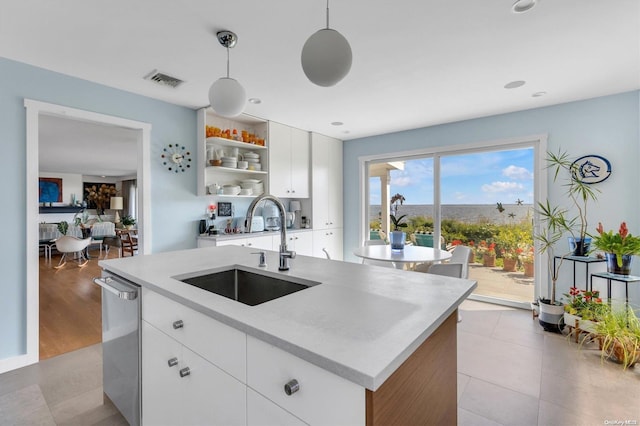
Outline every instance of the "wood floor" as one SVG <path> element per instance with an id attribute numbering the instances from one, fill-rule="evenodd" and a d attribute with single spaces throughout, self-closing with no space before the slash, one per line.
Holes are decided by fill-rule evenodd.
<path id="1" fill-rule="evenodd" d="M 101 308 L 101 292 L 100 287 L 93 283 L 92 279 L 100 275 L 100 269 L 98 263 L 99 249 L 90 251 L 90 260 L 85 266 L 81 267 L 74 261 L 68 261 L 62 268 L 56 269 L 61 254 L 54 252 L 50 263 L 41 254 L 39 265 L 39 285 L 40 305 L 39 309 L 40 321 L 39 330 L 40 334 L 39 339 L 40 360 L 46 359 L 98 343 L 102 341 Z M 118 257 L 117 250 L 111 250 L 109 257 Z"/>

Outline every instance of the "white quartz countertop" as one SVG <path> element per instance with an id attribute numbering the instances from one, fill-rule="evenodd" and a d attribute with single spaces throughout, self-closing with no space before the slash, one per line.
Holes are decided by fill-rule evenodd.
<path id="1" fill-rule="evenodd" d="M 416 272 L 301 256 L 291 260 L 291 270 L 278 272 L 278 252 L 267 251 L 267 268 L 258 268 L 258 257 L 252 248 L 236 246 L 202 248 L 100 261 L 99 265 L 108 271 L 168 297 L 293 354 L 309 362 L 366 388 L 375 391 L 441 324 L 476 287 L 475 281 L 463 280 Z M 173 277 L 195 276 L 227 269 L 239 265 L 268 275 L 319 282 L 320 284 L 256 306 L 249 306 L 184 283 Z"/>

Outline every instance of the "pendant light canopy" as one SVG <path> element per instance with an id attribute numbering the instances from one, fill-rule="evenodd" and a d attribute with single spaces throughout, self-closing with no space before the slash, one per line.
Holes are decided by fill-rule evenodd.
<path id="1" fill-rule="evenodd" d="M 217 33 L 217 38 L 221 45 L 227 49 L 227 76 L 219 79 L 212 84 L 209 90 L 209 99 L 211 106 L 216 113 L 224 117 L 235 117 L 242 113 L 246 104 L 246 92 L 242 85 L 236 80 L 229 77 L 229 49 L 234 47 L 237 42 L 237 37 L 235 33 L 225 30 Z"/>
<path id="2" fill-rule="evenodd" d="M 329 5 L 327 0 L 326 17 L 326 28 L 322 29 L 311 35 L 302 48 L 301 61 L 303 70 L 308 79 L 313 83 L 320 86 L 327 87 L 333 86 L 343 79 L 349 73 L 352 63 L 352 52 L 349 44 L 345 37 L 335 30 L 329 28 Z"/>

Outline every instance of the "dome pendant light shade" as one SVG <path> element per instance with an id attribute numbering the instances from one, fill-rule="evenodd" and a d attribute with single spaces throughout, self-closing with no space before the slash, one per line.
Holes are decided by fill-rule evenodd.
<path id="1" fill-rule="evenodd" d="M 212 84 L 209 90 L 208 96 L 211 107 L 218 115 L 229 118 L 240 115 L 244 110 L 247 100 L 246 92 L 242 85 L 236 80 L 229 77 L 229 49 L 234 47 L 237 42 L 237 35 L 229 30 L 224 30 L 217 33 L 217 38 L 220 44 L 227 49 L 227 76 L 219 79 Z"/>
<path id="2" fill-rule="evenodd" d="M 319 30 L 315 33 L 307 40 L 302 49 L 301 60 L 303 70 L 308 79 L 313 83 L 320 86 L 327 87 L 333 86 L 343 79 L 349 73 L 352 63 L 352 53 L 351 48 L 346 38 L 336 31 L 332 29 L 327 28 Z"/>
<path id="3" fill-rule="evenodd" d="M 242 113 L 245 107 L 247 98 L 245 90 L 241 84 L 236 80 L 228 77 L 222 77 L 213 83 L 209 90 L 209 99 L 212 109 L 219 115 L 225 117 L 235 117 Z"/>

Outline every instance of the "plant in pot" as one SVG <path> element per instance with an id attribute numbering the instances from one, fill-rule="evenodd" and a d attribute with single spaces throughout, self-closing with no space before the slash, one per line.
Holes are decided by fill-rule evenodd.
<path id="1" fill-rule="evenodd" d="M 624 310 L 610 311 L 605 315 L 602 320 L 597 322 L 595 329 L 601 344 L 602 354 L 602 358 L 608 358 L 614 361 L 622 364 L 624 369 L 631 367 L 640 362 L 640 321 L 631 307 L 626 307 Z"/>
<path id="2" fill-rule="evenodd" d="M 632 255 L 640 255 L 640 237 L 636 237 L 629 233 L 626 222 L 621 223 L 618 233 L 614 233 L 610 231 L 605 232 L 602 223 L 599 222 L 597 229 L 598 234 L 593 239 L 592 246 L 605 252 L 607 264 L 607 271 L 614 274 L 626 275 L 630 275 Z"/>
<path id="3" fill-rule="evenodd" d="M 564 321 L 566 325 L 591 333 L 595 333 L 596 323 L 600 321 L 609 313 L 610 309 L 608 305 L 603 303 L 597 290 L 592 291 L 579 289 L 575 287 L 571 287 L 569 292 L 563 295 L 568 299 L 568 303 L 564 305 Z M 576 342 L 578 337 L 576 332 Z"/>
<path id="4" fill-rule="evenodd" d="M 390 234 L 390 240 L 391 248 L 395 250 L 403 250 L 406 239 L 406 233 L 400 229 L 408 226 L 404 220 L 407 216 L 405 215 L 398 216 L 398 212 L 399 206 L 403 204 L 405 200 L 404 196 L 398 193 L 391 198 L 391 207 L 392 213 L 390 214 L 390 218 L 393 224 L 393 229 Z"/>
<path id="5" fill-rule="evenodd" d="M 573 255 L 580 256 L 588 256 L 591 238 L 587 232 L 587 207 L 590 200 L 596 201 L 598 190 L 588 183 L 579 178 L 580 174 L 579 168 L 579 164 L 566 153 L 559 150 L 558 153 L 547 152 L 546 160 L 548 169 L 552 169 L 553 173 L 553 182 L 556 183 L 561 176 L 561 171 L 564 176 L 566 191 L 565 193 L 577 211 L 577 215 L 572 217 L 567 217 L 568 209 L 562 209 L 563 223 L 560 224 L 563 229 L 571 235 L 569 239 L 569 244 L 573 251 Z"/>
<path id="6" fill-rule="evenodd" d="M 126 215 L 121 218 L 121 222 L 123 226 L 127 229 L 130 229 L 135 225 L 136 221 L 133 217 L 129 215 Z"/>
<path id="7" fill-rule="evenodd" d="M 483 240 L 479 244 L 477 248 L 477 252 L 482 258 L 483 266 L 488 267 L 495 267 L 496 253 L 495 248 L 496 244 L 493 242 L 488 242 Z"/>
<path id="8" fill-rule="evenodd" d="M 563 320 L 564 312 L 564 308 L 562 303 L 556 300 L 556 286 L 559 275 L 560 269 L 564 260 L 572 252 L 567 252 L 560 256 L 558 262 L 554 262 L 556 245 L 562 238 L 564 234 L 570 227 L 570 224 L 565 217 L 567 210 L 556 206 L 551 206 L 548 200 L 544 203 L 540 202 L 538 206 L 538 212 L 541 222 L 540 231 L 534 234 L 534 238 L 540 243 L 540 253 L 547 253 L 547 263 L 548 273 L 551 283 L 550 298 L 540 298 L 538 302 L 539 316 L 539 324 L 547 331 L 553 331 L 557 332 L 561 331 L 564 326 Z"/>

